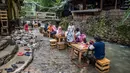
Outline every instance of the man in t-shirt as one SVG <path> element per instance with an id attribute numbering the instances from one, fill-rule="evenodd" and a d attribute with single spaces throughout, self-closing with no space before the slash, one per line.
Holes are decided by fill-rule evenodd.
<path id="1" fill-rule="evenodd" d="M 105 56 L 105 45 L 103 41 L 102 43 L 102 39 L 98 36 L 96 36 L 95 38 L 94 36 L 95 42 L 96 43 L 94 43 L 92 48 L 90 46 L 89 49 L 92 49 L 93 49 L 94 53 L 94 55 L 92 56 L 87 55 L 87 57 L 92 65 L 95 66 L 96 59 L 97 60 L 99 60 L 104 58 Z"/>
<path id="2" fill-rule="evenodd" d="M 102 42 L 101 38 L 98 36 L 94 37 L 94 38 L 96 42 L 93 44 L 94 48 L 94 53 L 95 51 L 94 55 L 96 59 L 103 59 L 105 56 L 105 46 L 104 42 Z"/>

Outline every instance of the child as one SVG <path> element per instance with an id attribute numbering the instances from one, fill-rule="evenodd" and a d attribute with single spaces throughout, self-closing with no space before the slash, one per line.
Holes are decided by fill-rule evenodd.
<path id="1" fill-rule="evenodd" d="M 28 31 L 28 27 L 29 27 L 26 21 L 26 24 L 24 25 L 24 29 L 27 33 Z"/>
<path id="2" fill-rule="evenodd" d="M 78 36 L 78 38 L 77 42 L 82 42 L 86 43 L 86 35 L 84 34 L 80 34 L 80 36 Z"/>
<path id="3" fill-rule="evenodd" d="M 75 37 L 78 38 L 78 35 L 79 37 L 81 33 L 80 32 L 79 28 L 76 28 L 76 32 Z"/>

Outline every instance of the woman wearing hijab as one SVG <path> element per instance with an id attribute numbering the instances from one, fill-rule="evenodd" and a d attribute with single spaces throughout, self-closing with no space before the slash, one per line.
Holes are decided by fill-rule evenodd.
<path id="1" fill-rule="evenodd" d="M 62 35 L 63 33 L 61 26 L 59 26 L 56 34 L 58 37 L 58 35 Z"/>
<path id="2" fill-rule="evenodd" d="M 67 34 L 67 42 L 73 42 L 75 40 L 74 33 L 75 28 L 72 22 L 68 27 Z"/>

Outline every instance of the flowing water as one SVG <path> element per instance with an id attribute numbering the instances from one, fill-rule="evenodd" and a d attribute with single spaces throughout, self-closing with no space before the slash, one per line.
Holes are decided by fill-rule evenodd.
<path id="1" fill-rule="evenodd" d="M 130 73 L 130 47 L 121 45 L 114 43 L 105 42 L 106 50 L 106 57 L 111 61 L 110 66 L 110 72 L 108 73 Z M 88 36 L 87 40 L 94 39 L 92 37 Z"/>

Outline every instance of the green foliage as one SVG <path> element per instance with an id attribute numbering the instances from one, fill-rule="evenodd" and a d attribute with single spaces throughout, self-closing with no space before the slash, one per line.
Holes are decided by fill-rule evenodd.
<path id="1" fill-rule="evenodd" d="M 128 8 L 125 12 L 124 16 L 119 26 L 120 26 L 124 25 L 126 20 L 128 20 L 129 17 L 130 19 L 130 8 Z M 130 3 L 128 3 L 129 4 L 130 6 Z M 129 23 L 129 25 L 130 25 L 130 24 Z"/>
<path id="2" fill-rule="evenodd" d="M 123 25 L 124 25 L 126 20 L 130 17 L 130 7 L 125 13 L 120 25 L 118 26 Z"/>
<path id="3" fill-rule="evenodd" d="M 45 10 L 48 10 L 54 8 L 52 9 L 55 10 L 59 7 L 57 6 L 59 6 L 63 3 L 60 3 L 64 0 L 54 0 L 56 1 L 52 0 L 24 0 L 27 2 L 32 2 L 38 4 L 36 3 L 40 3 L 37 5 L 40 6 L 41 11 L 42 9 L 43 11 L 45 7 Z M 51 8 L 51 7 L 52 7 L 53 8 Z M 46 9 L 47 8 L 49 9 Z"/>
<path id="4" fill-rule="evenodd" d="M 124 38 L 130 40 L 130 20 L 129 22 L 130 14 L 130 8 L 128 8 L 125 12 L 125 13 L 121 22 L 119 22 L 119 24 L 116 28 L 118 34 Z"/>
<path id="5" fill-rule="evenodd" d="M 62 18 L 61 22 L 58 24 L 64 29 L 62 30 L 67 30 L 69 23 L 67 19 L 67 17 L 63 18 Z"/>
<path id="6" fill-rule="evenodd" d="M 116 28 L 118 30 L 118 34 L 119 34 L 124 37 L 129 39 L 130 41 L 130 26 L 124 25 L 122 25 Z"/>
<path id="7" fill-rule="evenodd" d="M 27 15 L 26 14 L 25 10 L 21 10 L 20 13 L 20 17 Z"/>
<path id="8" fill-rule="evenodd" d="M 57 0 L 53 3 L 56 3 L 53 5 L 59 6 L 61 4 L 62 0 Z"/>

